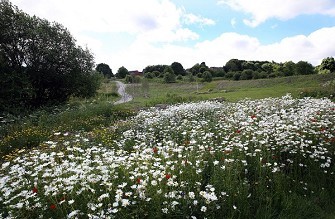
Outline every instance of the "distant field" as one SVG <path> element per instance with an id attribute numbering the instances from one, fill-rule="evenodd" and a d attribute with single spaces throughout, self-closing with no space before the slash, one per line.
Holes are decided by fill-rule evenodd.
<path id="1" fill-rule="evenodd" d="M 326 82 L 335 80 L 335 74 L 329 74 L 327 75 L 310 75 L 294 76 L 281 78 L 250 80 L 237 81 L 221 80 L 217 79 L 209 83 L 192 82 L 192 83 L 180 81 L 178 83 L 166 84 L 155 81 L 148 80 L 149 84 L 145 88 L 140 84 L 128 85 L 128 92 L 134 96 L 133 105 L 152 105 L 160 103 L 164 103 L 185 102 L 195 100 L 200 100 L 216 98 L 223 98 L 229 101 L 237 101 L 246 98 L 259 99 L 269 97 L 279 97 L 291 93 L 293 97 L 298 97 L 303 92 L 307 92 L 324 89 L 323 86 Z"/>

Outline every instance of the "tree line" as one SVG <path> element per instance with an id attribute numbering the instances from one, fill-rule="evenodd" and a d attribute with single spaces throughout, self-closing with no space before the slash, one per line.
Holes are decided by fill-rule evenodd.
<path id="1" fill-rule="evenodd" d="M 76 41 L 71 35 L 69 31 L 59 23 L 53 23 L 35 16 L 30 16 L 17 8 L 7 0 L 1 0 L 0 3 L 0 97 L 0 112 L 8 108 L 18 108 L 37 107 L 52 103 L 59 103 L 67 101 L 70 96 L 86 97 L 94 95 L 97 89 L 100 85 L 99 79 L 101 74 L 93 71 L 94 65 L 94 58 L 92 54 L 89 50 L 76 45 Z"/>
<path id="2" fill-rule="evenodd" d="M 213 77 L 218 77 L 231 80 L 246 80 L 268 78 L 281 77 L 297 75 L 322 74 L 331 73 L 335 73 L 335 61 L 333 57 L 328 57 L 323 59 L 320 65 L 316 67 L 306 61 L 300 61 L 296 63 L 292 61 L 281 63 L 266 61 L 250 61 L 235 59 L 231 59 L 223 67 L 208 67 L 205 62 L 197 63 L 189 69 L 185 69 L 179 62 L 174 62 L 170 65 L 150 65 L 144 68 L 142 72 L 144 77 L 149 79 L 158 78 L 163 78 L 163 81 L 167 83 L 172 83 L 179 79 L 183 79 L 183 75 L 190 81 L 194 81 L 199 79 L 202 81 L 207 82 L 211 81 Z M 126 81 L 131 83 L 137 81 L 130 74 L 126 68 L 122 66 L 115 75 L 118 78 L 126 78 Z M 97 71 L 99 71 L 109 77 L 111 70 L 107 64 L 102 63 L 97 66 Z M 98 68 L 100 65 L 109 70 L 100 71 Z"/>

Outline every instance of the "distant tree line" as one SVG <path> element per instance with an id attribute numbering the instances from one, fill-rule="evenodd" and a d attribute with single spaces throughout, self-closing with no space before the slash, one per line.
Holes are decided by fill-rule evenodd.
<path id="1" fill-rule="evenodd" d="M 202 81 L 207 82 L 211 81 L 213 77 L 218 77 L 231 80 L 245 80 L 280 77 L 299 75 L 334 73 L 335 71 L 335 62 L 333 57 L 328 57 L 323 59 L 321 64 L 315 67 L 307 61 L 300 61 L 296 63 L 289 61 L 281 63 L 266 61 L 250 61 L 235 59 L 230 60 L 222 67 L 208 67 L 205 62 L 197 63 L 190 68 L 185 70 L 181 64 L 177 62 L 175 62 L 170 65 L 150 65 L 143 69 L 144 77 L 151 79 L 157 77 L 163 78 L 165 82 L 170 83 L 180 79 L 184 76 L 190 81 L 194 81 L 199 79 Z M 174 75 L 167 76 L 167 72 Z"/>
<path id="2" fill-rule="evenodd" d="M 32 17 L 23 12 L 6 0 L 1 0 L 0 3 L 0 97 L 0 111 L 4 110 L 11 107 L 37 107 L 47 104 L 65 102 L 71 96 L 87 97 L 94 95 L 97 89 L 100 85 L 99 79 L 101 75 L 93 71 L 94 63 L 94 57 L 88 49 L 84 49 L 76 45 L 75 40 L 71 35 L 68 30 L 58 23 L 51 23 L 45 19 L 41 19 L 35 16 Z"/>

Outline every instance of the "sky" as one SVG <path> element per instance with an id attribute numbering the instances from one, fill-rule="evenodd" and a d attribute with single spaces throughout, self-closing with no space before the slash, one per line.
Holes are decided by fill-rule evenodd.
<path id="1" fill-rule="evenodd" d="M 11 0 L 11 2 L 26 13 L 60 23 L 68 29 L 76 40 L 78 45 L 88 48 L 94 54 L 96 64 L 107 63 L 115 74 L 122 65 L 129 70 L 142 70 L 149 65 L 164 64 L 169 65 L 174 62 L 179 62 L 187 69 L 198 63 L 204 62 L 211 67 L 222 67 L 232 58 L 247 60 L 273 61 L 277 62 L 294 61 L 307 61 L 316 66 L 320 64 L 323 58 L 335 56 L 335 0 L 93 0 Z"/>

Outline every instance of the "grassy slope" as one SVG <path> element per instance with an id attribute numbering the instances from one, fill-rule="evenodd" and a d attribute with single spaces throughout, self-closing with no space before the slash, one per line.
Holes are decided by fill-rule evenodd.
<path id="1" fill-rule="evenodd" d="M 328 75 L 314 75 L 294 76 L 282 78 L 264 79 L 239 81 L 217 80 L 207 83 L 188 83 L 180 81 L 177 83 L 169 84 L 165 84 L 155 81 L 150 81 L 148 90 L 145 92 L 141 84 L 130 85 L 128 88 L 128 92 L 134 96 L 134 100 L 131 105 L 149 106 L 161 103 L 165 103 L 182 102 L 190 100 L 197 100 L 217 98 L 224 98 L 229 101 L 235 101 L 246 98 L 259 99 L 269 97 L 279 97 L 291 93 L 294 97 L 298 97 L 300 93 L 312 90 L 317 90 L 321 89 L 323 84 L 328 81 L 335 80 L 335 74 L 330 74 Z"/>

